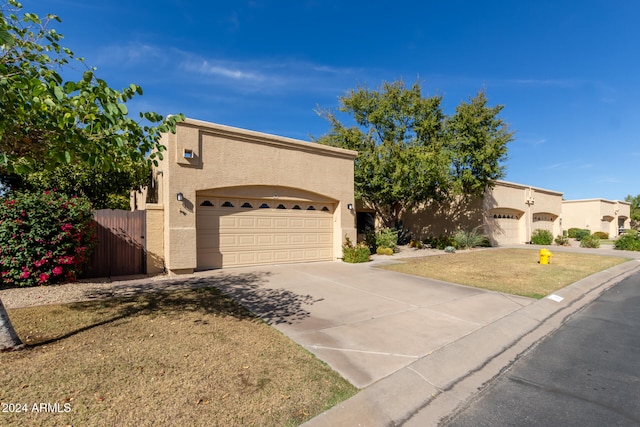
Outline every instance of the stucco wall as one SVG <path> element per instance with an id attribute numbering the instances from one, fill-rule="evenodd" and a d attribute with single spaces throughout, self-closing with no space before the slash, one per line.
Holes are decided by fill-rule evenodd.
<path id="1" fill-rule="evenodd" d="M 524 243 L 530 241 L 531 233 L 537 228 L 548 229 L 555 236 L 561 233 L 560 221 L 562 193 L 504 181 L 496 181 L 493 187 L 486 190 L 483 197 L 458 198 L 449 203 L 427 203 L 401 216 L 404 227 L 410 229 L 414 236 L 421 239 L 453 234 L 457 229 L 470 230 L 481 226 L 493 245 L 513 243 Z"/>
<path id="2" fill-rule="evenodd" d="M 222 189 L 227 192 L 244 188 L 262 189 L 274 194 L 295 193 L 295 189 L 317 194 L 319 198 L 333 201 L 336 206 L 334 217 L 334 255 L 340 258 L 342 240 L 346 234 L 355 240 L 355 214 L 347 209 L 347 205 L 354 202 L 353 161 L 357 153 L 352 151 L 204 122 L 188 119 L 177 125 L 176 134 L 163 135 L 163 143 L 167 148 L 164 159 L 158 167 L 162 181 L 160 198 L 164 207 L 164 256 L 167 269 L 174 272 L 186 272 L 196 268 L 196 194 Z M 183 193 L 183 202 L 176 201 L 176 193 Z M 191 154 L 192 158 L 185 158 L 185 149 Z"/>
<path id="3" fill-rule="evenodd" d="M 630 228 L 630 203 L 621 201 L 615 201 L 603 199 L 584 199 L 582 200 L 569 200 L 563 201 L 562 211 L 563 223 L 563 229 L 575 228 L 588 229 L 592 232 L 601 231 L 608 233 L 610 237 L 615 237 L 618 233 L 619 227 Z"/>
<path id="4" fill-rule="evenodd" d="M 503 181 L 497 181 L 492 189 L 488 189 L 485 193 L 484 203 L 485 221 L 485 229 L 493 244 L 512 243 L 525 243 L 530 241 L 532 232 L 537 229 L 546 229 L 556 236 L 560 234 L 562 228 L 560 219 L 562 206 L 562 193 L 530 186 Z M 503 219 L 497 217 L 506 215 L 509 217 L 509 221 L 514 221 L 513 230 L 505 230 L 505 223 Z"/>

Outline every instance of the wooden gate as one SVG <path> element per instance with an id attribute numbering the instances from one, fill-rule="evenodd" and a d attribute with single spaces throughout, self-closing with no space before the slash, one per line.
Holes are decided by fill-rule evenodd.
<path id="1" fill-rule="evenodd" d="M 145 242 L 146 228 L 146 211 L 130 211 L 106 209 L 94 211 L 94 220 L 96 224 L 97 243 L 81 277 L 86 278 L 92 278 L 144 274 L 146 270 Z"/>

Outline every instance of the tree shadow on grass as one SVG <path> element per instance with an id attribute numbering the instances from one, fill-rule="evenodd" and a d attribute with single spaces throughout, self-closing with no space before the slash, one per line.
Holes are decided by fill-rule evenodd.
<path id="1" fill-rule="evenodd" d="M 222 274 L 205 277 L 196 277 L 158 281 L 142 280 L 112 285 L 107 288 L 89 289 L 85 294 L 86 301 L 67 304 L 71 310 L 106 313 L 103 319 L 96 313 L 96 320 L 50 339 L 29 343 L 30 347 L 45 345 L 60 341 L 93 328 L 136 316 L 157 314 L 170 316 L 190 312 L 221 316 L 230 316 L 240 320 L 256 321 L 260 319 L 270 325 L 296 323 L 308 318 L 310 313 L 303 307 L 322 300 L 308 295 L 300 295 L 285 289 L 276 289 L 267 287 L 269 272 L 256 272 L 252 273 Z"/>

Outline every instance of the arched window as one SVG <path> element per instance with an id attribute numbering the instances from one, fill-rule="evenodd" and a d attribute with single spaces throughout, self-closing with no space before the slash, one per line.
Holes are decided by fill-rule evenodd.
<path id="1" fill-rule="evenodd" d="M 283 204 L 279 204 L 276 209 L 286 209 L 286 208 Z"/>
<path id="2" fill-rule="evenodd" d="M 329 212 L 330 211 L 328 207 L 324 206 L 321 210 L 325 212 Z"/>
<path id="3" fill-rule="evenodd" d="M 206 200 L 202 202 L 200 206 L 205 206 L 212 207 L 214 206 L 212 202 L 208 200 Z"/>
<path id="4" fill-rule="evenodd" d="M 294 210 L 301 210 L 301 207 L 299 205 L 295 205 L 291 208 Z"/>
<path id="5" fill-rule="evenodd" d="M 316 210 L 316 208 L 312 205 L 311 205 L 306 209 L 309 210 Z"/>
<path id="6" fill-rule="evenodd" d="M 242 204 L 241 207 L 242 208 L 252 208 L 252 205 L 248 202 L 246 202 Z"/>
<path id="7" fill-rule="evenodd" d="M 225 201 L 221 206 L 224 207 L 231 207 L 231 208 L 235 206 L 229 201 Z"/>
<path id="8" fill-rule="evenodd" d="M 270 207 L 267 203 L 263 203 L 258 207 L 261 209 L 270 208 Z"/>

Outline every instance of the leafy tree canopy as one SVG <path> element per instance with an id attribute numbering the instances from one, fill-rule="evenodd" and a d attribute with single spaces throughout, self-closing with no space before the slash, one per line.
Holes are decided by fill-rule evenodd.
<path id="1" fill-rule="evenodd" d="M 108 171 L 75 163 L 62 165 L 52 170 L 42 169 L 22 175 L 13 175 L 5 178 L 6 186 L 16 190 L 37 191 L 43 189 L 54 189 L 58 192 L 73 196 L 83 197 L 90 201 L 93 209 L 130 209 L 130 191 L 140 189 L 148 184 L 151 171 L 149 166 L 142 162 L 135 163 L 126 159 L 118 165 L 118 170 L 113 169 Z"/>
<path id="2" fill-rule="evenodd" d="M 162 157 L 163 146 L 159 142 L 161 133 L 173 130 L 175 122 L 182 119 L 181 114 L 167 119 L 153 112 L 140 112 L 138 121 L 129 117 L 126 102 L 143 92 L 140 87 L 133 84 L 120 90 L 111 89 L 105 81 L 96 76 L 95 69 L 87 67 L 82 58 L 77 58 L 72 51 L 59 45 L 62 36 L 48 25 L 61 19 L 49 14 L 44 20 L 32 13 L 22 13 L 22 7 L 16 0 L 4 0 L 0 7 L 0 166 L 7 174 L 22 174 L 43 168 L 54 169 L 61 165 L 77 163 L 105 171 L 120 169 L 120 165 L 134 163 L 153 163 Z M 72 61 L 86 70 L 78 81 L 64 81 L 60 73 Z"/>
<path id="3" fill-rule="evenodd" d="M 628 195 L 626 196 L 625 201 L 630 203 L 631 204 L 630 209 L 630 219 L 636 222 L 640 220 L 640 194 L 639 194 L 634 197 L 635 196 Z"/>
<path id="4" fill-rule="evenodd" d="M 486 187 L 505 175 L 503 163 L 507 157 L 507 144 L 513 140 L 513 133 L 499 116 L 504 106 L 490 107 L 484 91 L 458 105 L 453 115 L 446 115 L 442 108 L 442 96 L 423 97 L 419 83 L 407 88 L 402 80 L 391 83 L 386 82 L 376 91 L 361 86 L 339 98 L 338 112 L 350 115 L 356 124 L 352 126 L 344 125 L 333 111 L 320 110 L 319 114 L 330 122 L 330 132 L 316 139 L 319 143 L 359 151 L 355 163 L 355 195 L 372 207 L 387 227 L 396 227 L 400 213 L 420 203 L 434 200 L 441 201 L 458 195 L 482 195 Z"/>

